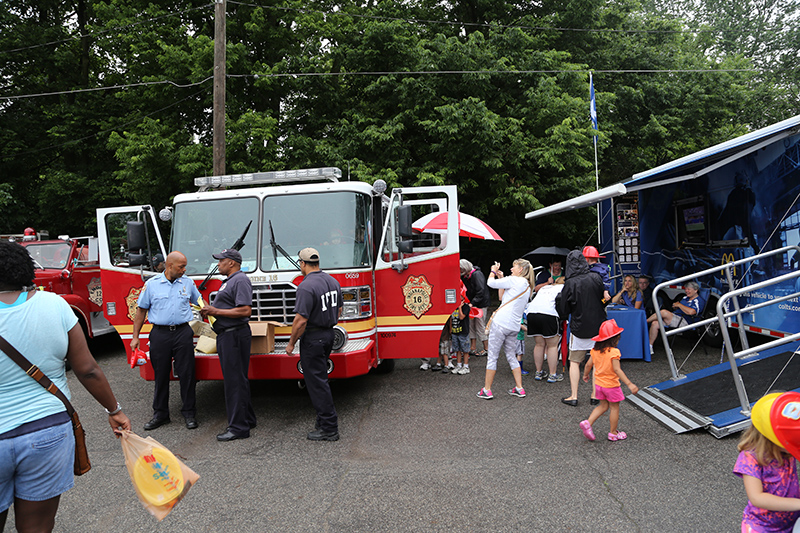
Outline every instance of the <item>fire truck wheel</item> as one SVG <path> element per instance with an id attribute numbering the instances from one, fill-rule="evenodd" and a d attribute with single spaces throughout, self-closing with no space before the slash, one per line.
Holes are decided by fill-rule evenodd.
<path id="1" fill-rule="evenodd" d="M 703 341 L 707 346 L 715 348 L 721 348 L 724 340 L 718 321 L 705 326 L 705 331 L 703 337 Z M 716 308 L 717 300 L 712 298 L 708 303 L 703 317 L 704 319 L 716 317 Z"/>
<path id="2" fill-rule="evenodd" d="M 371 371 L 377 374 L 386 374 L 394 370 L 395 364 L 395 359 L 385 359 L 380 362 L 376 368 Z"/>

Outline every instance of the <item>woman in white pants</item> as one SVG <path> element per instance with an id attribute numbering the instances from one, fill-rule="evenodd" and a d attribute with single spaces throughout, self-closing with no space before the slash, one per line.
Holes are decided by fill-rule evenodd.
<path id="1" fill-rule="evenodd" d="M 491 270 L 487 283 L 488 287 L 500 290 L 501 305 L 492 317 L 490 326 L 485 384 L 477 396 L 483 399 L 493 399 L 491 388 L 496 372 L 499 355 L 502 347 L 513 374 L 516 386 L 508 391 L 512 396 L 525 397 L 525 392 L 522 386 L 521 368 L 516 358 L 516 343 L 523 312 L 531 296 L 535 276 L 533 268 L 528 260 L 518 259 L 513 262 L 510 276 L 504 277 L 503 272 L 499 270 L 499 263 L 495 263 Z"/>

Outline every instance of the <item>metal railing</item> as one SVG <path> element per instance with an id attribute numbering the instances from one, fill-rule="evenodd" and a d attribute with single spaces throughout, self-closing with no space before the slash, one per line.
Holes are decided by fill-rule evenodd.
<path id="1" fill-rule="evenodd" d="M 734 353 L 727 327 L 723 327 L 726 323 L 726 319 L 736 314 L 735 312 L 725 312 L 725 305 L 728 300 L 736 301 L 739 295 L 753 291 L 759 290 L 769 286 L 800 278 L 800 271 L 791 272 L 780 276 L 742 288 L 731 291 L 721 296 L 717 303 L 716 312 L 723 336 L 725 348 L 734 378 L 734 382 L 742 409 L 742 414 L 750 416 L 750 403 L 736 361 L 742 358 L 752 355 L 761 350 L 765 350 L 783 345 L 800 339 L 800 333 L 795 333 L 752 348 L 743 344 L 744 349 Z M 764 302 L 747 306 L 739 310 L 739 313 L 752 311 L 799 297 L 800 292 L 796 292 Z M 739 330 L 741 335 L 745 327 L 739 320 Z"/>
<path id="2" fill-rule="evenodd" d="M 700 320 L 688 325 L 667 330 L 660 312 L 656 312 L 659 328 L 667 355 L 673 381 L 686 377 L 679 374 L 668 338 L 677 334 L 716 323 L 720 325 L 726 349 L 731 350 L 730 336 L 727 330 L 727 319 L 735 316 L 739 327 L 739 339 L 747 355 L 757 351 L 750 349 L 743 324 L 742 313 L 747 312 L 796 297 L 800 292 L 790 296 L 772 300 L 744 308 L 740 308 L 738 296 L 742 294 L 791 279 L 800 277 L 800 271 L 788 274 L 742 288 L 736 288 L 734 280 L 734 271 L 736 267 L 764 258 L 776 255 L 780 255 L 793 251 L 800 257 L 800 246 L 795 245 L 785 247 L 727 263 L 685 276 L 661 283 L 654 288 L 652 296 L 654 309 L 659 310 L 658 292 L 667 287 L 704 276 L 723 272 L 728 285 L 728 291 L 718 299 L 716 316 Z M 720 314 L 720 302 L 732 302 L 733 310 Z M 767 345 L 763 345 L 758 348 L 764 349 Z M 737 380 L 737 391 L 740 386 Z"/>

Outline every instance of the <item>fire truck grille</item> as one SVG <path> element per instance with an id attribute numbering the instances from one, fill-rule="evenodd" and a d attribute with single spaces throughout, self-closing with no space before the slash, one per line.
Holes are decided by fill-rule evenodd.
<path id="1" fill-rule="evenodd" d="M 292 322 L 294 318 L 293 310 L 295 305 L 296 289 L 292 284 L 273 284 L 271 285 L 262 285 L 253 287 L 253 299 L 251 320 L 258 321 L 266 321 L 270 320 L 282 322 L 288 324 Z"/>

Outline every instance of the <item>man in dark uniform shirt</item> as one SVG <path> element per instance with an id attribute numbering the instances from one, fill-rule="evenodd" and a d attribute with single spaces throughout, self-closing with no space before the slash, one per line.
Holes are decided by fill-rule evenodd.
<path id="1" fill-rule="evenodd" d="M 252 337 L 249 325 L 252 301 L 252 287 L 249 279 L 241 270 L 242 255 L 236 249 L 227 249 L 211 257 L 219 261 L 218 268 L 220 273 L 227 276 L 216 295 L 213 306 L 206 306 L 201 311 L 202 317 L 215 316 L 216 320 L 213 327 L 217 335 L 217 349 L 223 376 L 228 426 L 225 432 L 217 435 L 217 441 L 228 441 L 250 437 L 250 429 L 256 427 L 256 416 L 252 405 L 248 375 Z"/>
<path id="2" fill-rule="evenodd" d="M 305 248 L 299 252 L 300 267 L 305 278 L 298 287 L 296 295 L 295 316 L 293 321 L 291 337 L 286 348 L 286 354 L 293 355 L 295 344 L 300 338 L 300 359 L 307 389 L 317 415 L 315 430 L 308 433 L 307 438 L 311 440 L 322 440 L 335 441 L 339 439 L 338 420 L 327 377 L 328 360 L 331 352 L 334 339 L 333 327 L 337 324 L 342 305 L 342 296 L 340 284 L 330 275 L 320 270 L 319 263 L 319 253 L 314 248 Z"/>

